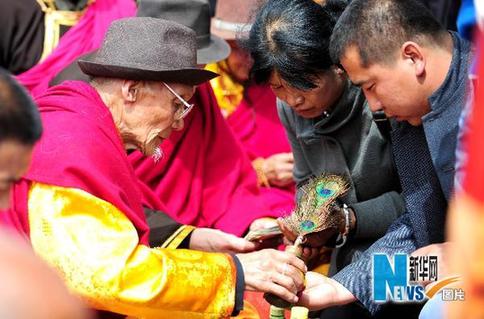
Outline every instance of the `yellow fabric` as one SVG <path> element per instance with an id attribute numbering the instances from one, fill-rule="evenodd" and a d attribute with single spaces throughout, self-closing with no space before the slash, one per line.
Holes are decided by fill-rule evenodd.
<path id="1" fill-rule="evenodd" d="M 226 254 L 208 253 L 196 251 L 150 248 L 140 244 L 136 229 L 123 213 L 109 203 L 79 189 L 66 188 L 36 183 L 31 184 L 28 201 L 30 236 L 33 248 L 40 256 L 61 273 L 70 289 L 85 298 L 92 307 L 132 316 L 138 318 L 226 318 L 231 314 L 234 305 L 236 274 L 232 258 Z"/>
<path id="2" fill-rule="evenodd" d="M 219 61 L 221 62 L 206 65 L 206 69 L 213 72 L 220 74 L 220 76 L 215 78 L 210 81 L 210 83 L 214 91 L 218 104 L 222 111 L 222 112 L 226 118 L 232 113 L 233 113 L 242 100 L 243 99 L 244 87 L 232 79 L 226 70 L 228 69 L 227 65 L 225 61 Z"/>
<path id="3" fill-rule="evenodd" d="M 94 2 L 94 0 L 88 1 L 85 9 L 80 11 L 71 11 L 57 10 L 54 0 L 36 0 L 44 13 L 44 21 L 45 31 L 43 47 L 43 51 L 41 57 L 41 61 L 48 57 L 50 54 L 57 46 L 61 36 L 61 25 L 71 27 L 79 22 L 88 6 Z"/>

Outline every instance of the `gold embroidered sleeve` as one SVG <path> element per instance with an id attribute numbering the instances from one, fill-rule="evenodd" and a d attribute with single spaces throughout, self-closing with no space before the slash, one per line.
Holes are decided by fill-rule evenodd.
<path id="1" fill-rule="evenodd" d="M 232 258 L 226 254 L 206 253 L 197 251 L 150 248 L 140 244 L 136 229 L 123 213 L 114 206 L 79 189 L 65 188 L 37 183 L 32 183 L 28 201 L 30 236 L 33 248 L 40 256 L 61 273 L 70 289 L 85 298 L 92 307 L 141 318 L 222 318 L 230 316 L 234 305 L 236 273 Z"/>

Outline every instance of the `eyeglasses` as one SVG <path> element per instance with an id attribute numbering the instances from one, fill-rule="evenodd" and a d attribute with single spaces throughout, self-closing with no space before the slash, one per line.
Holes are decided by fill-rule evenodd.
<path id="1" fill-rule="evenodd" d="M 178 94 L 167 84 L 164 82 L 162 82 L 165 87 L 183 104 L 184 108 L 180 108 L 175 111 L 174 117 L 176 121 L 180 120 L 186 117 L 190 111 L 191 111 L 194 106 L 194 104 L 190 104 L 185 100 Z"/>

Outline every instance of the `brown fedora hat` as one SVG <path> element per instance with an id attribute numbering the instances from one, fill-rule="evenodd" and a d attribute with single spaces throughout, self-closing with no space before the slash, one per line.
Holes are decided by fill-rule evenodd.
<path id="1" fill-rule="evenodd" d="M 217 35 L 226 40 L 234 40 L 239 37 L 246 35 L 250 30 L 254 18 L 257 10 L 264 1 L 265 0 L 217 0 L 215 16 L 212 20 L 211 32 L 216 35 Z"/>
<path id="2" fill-rule="evenodd" d="M 110 26 L 106 34 L 101 48 L 90 57 L 79 60 L 79 65 L 82 71 L 90 76 L 118 78 L 136 80 L 160 81 L 180 83 L 191 85 L 197 85 L 216 77 L 216 73 L 197 68 L 196 57 L 196 36 L 194 31 L 180 24 L 171 21 L 147 17 L 133 17 L 114 21 Z"/>
<path id="3" fill-rule="evenodd" d="M 164 19 L 174 21 L 188 27 L 196 32 L 197 36 L 197 64 L 206 64 L 223 60 L 230 54 L 230 48 L 226 41 L 221 38 L 210 33 L 211 16 L 210 15 L 210 5 L 208 0 L 138 0 L 138 7 L 137 16 L 142 17 L 151 17 Z"/>

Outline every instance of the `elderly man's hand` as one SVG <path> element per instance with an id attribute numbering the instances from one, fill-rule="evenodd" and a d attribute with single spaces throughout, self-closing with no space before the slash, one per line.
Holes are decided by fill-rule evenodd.
<path id="1" fill-rule="evenodd" d="M 255 250 L 258 246 L 256 244 L 231 234 L 225 233 L 219 230 L 206 228 L 197 228 L 192 233 L 190 240 L 190 249 L 211 252 L 234 253 L 250 252 Z"/>
<path id="2" fill-rule="evenodd" d="M 236 255 L 241 263 L 244 271 L 246 290 L 272 293 L 292 303 L 298 302 L 297 293 L 304 288 L 304 274 L 307 270 L 304 262 L 292 254 L 271 249 L 267 249 L 256 252 Z"/>
<path id="3" fill-rule="evenodd" d="M 318 310 L 333 306 L 342 305 L 353 302 L 357 299 L 352 294 L 352 293 L 339 283 L 332 279 L 318 273 L 312 272 L 308 272 L 306 275 L 306 288 L 300 295 L 298 304 L 312 310 Z"/>

